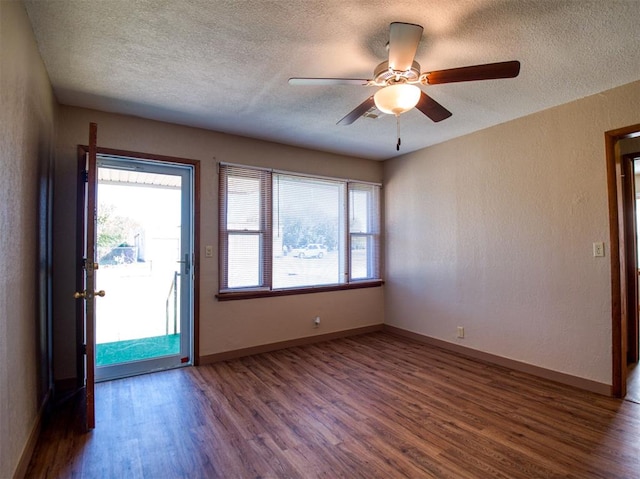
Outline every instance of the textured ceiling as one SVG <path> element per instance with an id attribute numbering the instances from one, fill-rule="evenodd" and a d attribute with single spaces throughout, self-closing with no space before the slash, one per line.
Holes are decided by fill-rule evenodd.
<path id="1" fill-rule="evenodd" d="M 637 25 L 640 3 L 636 0 L 393 0 L 250 0 L 244 1 L 200 0 L 24 0 L 55 93 L 60 103 L 160 120 L 316 149 L 374 159 L 385 159 L 640 79 L 640 44 Z M 514 79 L 427 86 L 422 89 L 453 113 L 453 117 L 436 124 L 415 109 L 401 116 L 402 149 L 396 153 L 396 126 L 394 116 L 383 115 L 377 119 L 362 118 L 347 127 L 335 123 L 374 92 L 371 86 L 289 86 L 289 76 L 372 78 L 374 66 L 386 59 L 389 24 L 395 21 L 421 24 L 425 29 L 416 57 L 423 71 L 518 59 L 522 64 L 520 76 Z"/>

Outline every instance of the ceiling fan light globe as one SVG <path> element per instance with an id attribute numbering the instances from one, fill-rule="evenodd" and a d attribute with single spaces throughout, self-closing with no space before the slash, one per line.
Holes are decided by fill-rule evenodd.
<path id="1" fill-rule="evenodd" d="M 396 84 L 387 86 L 380 89 L 375 93 L 374 98 L 375 105 L 381 112 L 389 114 L 399 115 L 415 107 L 420 99 L 421 90 L 417 86 L 404 83 L 402 84 Z"/>

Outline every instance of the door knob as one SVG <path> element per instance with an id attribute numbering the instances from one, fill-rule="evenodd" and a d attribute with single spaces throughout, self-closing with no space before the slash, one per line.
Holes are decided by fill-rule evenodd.
<path id="1" fill-rule="evenodd" d="M 104 297 L 106 294 L 104 290 L 99 290 L 101 291 L 97 291 L 92 294 L 87 292 L 88 291 L 76 292 L 74 294 L 74 298 L 76 299 L 85 298 L 90 298 L 94 296 L 97 296 Z"/>

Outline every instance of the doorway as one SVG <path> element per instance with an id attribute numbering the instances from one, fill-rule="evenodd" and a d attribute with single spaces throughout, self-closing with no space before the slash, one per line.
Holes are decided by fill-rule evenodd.
<path id="1" fill-rule="evenodd" d="M 627 385 L 629 365 L 629 352 L 634 352 L 628 348 L 635 342 L 636 336 L 631 336 L 634 327 L 638 326 L 638 271 L 637 252 L 635 246 L 636 237 L 635 224 L 635 196 L 633 192 L 634 181 L 633 162 L 619 150 L 623 140 L 636 139 L 640 137 L 640 124 L 605 132 L 605 143 L 610 234 L 611 285 L 612 341 L 612 382 L 611 393 L 613 397 L 624 398 L 627 394 Z"/>
<path id="2" fill-rule="evenodd" d="M 96 358 L 95 381 L 108 380 L 193 364 L 194 324 L 194 166 L 184 164 L 175 164 L 147 159 L 104 154 L 97 154 L 97 255 L 96 289 L 106 293 L 96 304 L 95 354 Z"/>
<path id="3" fill-rule="evenodd" d="M 629 162 L 633 173 L 633 185 L 630 189 L 633 196 L 632 204 L 633 208 L 633 220 L 635 225 L 633 242 L 635 243 L 636 263 L 632 271 L 636 278 L 640 277 L 640 245 L 637 240 L 640 236 L 640 223 L 638 215 L 640 214 L 640 138 L 634 139 L 624 139 L 620 141 L 619 149 L 622 156 L 623 162 Z M 640 369 L 638 365 L 640 358 L 640 327 L 638 313 L 640 309 L 640 291 L 637 290 L 635 313 L 629 315 L 628 327 L 627 356 L 627 389 L 625 399 L 633 402 L 640 403 Z M 638 280 L 636 287 L 640 284 Z"/>

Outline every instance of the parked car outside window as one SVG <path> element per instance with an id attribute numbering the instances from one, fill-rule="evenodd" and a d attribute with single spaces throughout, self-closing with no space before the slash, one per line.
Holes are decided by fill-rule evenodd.
<path id="1" fill-rule="evenodd" d="M 321 258 L 327 253 L 327 249 L 324 245 L 320 244 L 309 244 L 302 248 L 296 248 L 292 250 L 292 256 L 300 258 Z"/>

